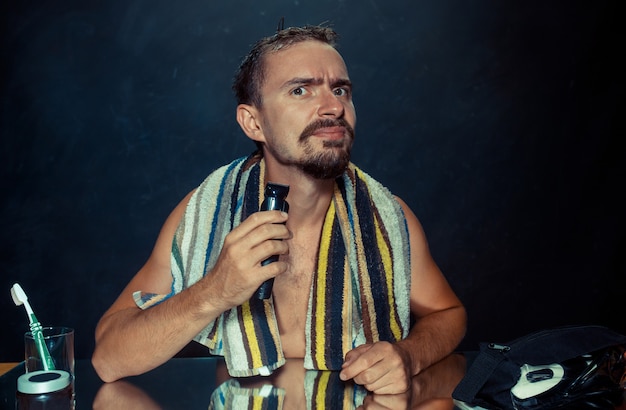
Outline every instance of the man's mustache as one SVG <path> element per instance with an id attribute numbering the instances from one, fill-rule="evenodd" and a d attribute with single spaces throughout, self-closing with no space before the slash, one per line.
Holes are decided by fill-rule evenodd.
<path id="1" fill-rule="evenodd" d="M 347 133 L 352 140 L 354 137 L 354 129 L 349 125 L 345 119 L 339 118 L 341 119 L 323 119 L 317 120 L 311 123 L 304 129 L 299 138 L 299 141 L 302 142 L 311 136 L 315 134 L 317 130 L 325 128 L 336 127 L 344 127 Z"/>

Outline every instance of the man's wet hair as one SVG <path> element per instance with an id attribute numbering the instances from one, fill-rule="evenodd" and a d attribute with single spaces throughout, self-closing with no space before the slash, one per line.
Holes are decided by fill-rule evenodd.
<path id="1" fill-rule="evenodd" d="M 255 106 L 259 108 L 263 105 L 260 90 L 265 77 L 265 57 L 269 54 L 286 48 L 294 44 L 312 40 L 321 42 L 337 48 L 338 35 L 334 30 L 328 27 L 320 25 L 307 25 L 302 27 L 292 27 L 281 29 L 280 26 L 275 35 L 263 38 L 255 43 L 250 52 L 245 57 L 235 75 L 232 87 L 238 104 L 246 104 Z"/>

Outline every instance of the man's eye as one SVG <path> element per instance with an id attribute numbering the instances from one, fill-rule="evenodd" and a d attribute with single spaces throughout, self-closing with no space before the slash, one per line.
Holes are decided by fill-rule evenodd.
<path id="1" fill-rule="evenodd" d="M 292 94 L 298 96 L 304 95 L 306 91 L 305 91 L 304 87 L 299 87 L 292 90 Z"/>
<path id="2" fill-rule="evenodd" d="M 335 95 L 338 96 L 347 96 L 350 94 L 348 89 L 344 88 L 338 88 L 334 90 Z"/>

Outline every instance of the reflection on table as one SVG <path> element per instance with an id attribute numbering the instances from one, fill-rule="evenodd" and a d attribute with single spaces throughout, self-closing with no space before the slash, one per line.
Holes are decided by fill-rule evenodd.
<path id="1" fill-rule="evenodd" d="M 344 382 L 339 379 L 338 372 L 304 370 L 302 360 L 290 360 L 270 377 L 237 378 L 229 378 L 223 361 L 218 359 L 214 361 L 215 389 L 202 388 L 206 394 L 204 403 L 196 403 L 198 407 L 214 409 L 244 409 L 249 408 L 286 409 L 354 409 L 358 408 L 371 409 L 454 409 L 451 393 L 464 375 L 466 367 L 465 358 L 460 354 L 454 354 L 414 377 L 411 390 L 405 394 L 391 395 L 374 395 L 369 393 L 362 387 L 351 382 Z M 176 408 L 176 396 L 182 400 L 183 391 L 169 391 L 169 403 L 140 385 L 139 378 L 129 378 L 119 381 L 101 385 L 92 404 L 95 410 L 128 408 L 159 409 Z M 196 382 L 196 374 L 190 370 L 187 374 L 190 383 Z M 162 380 L 166 389 L 168 374 L 162 374 Z M 154 386 L 150 384 L 149 388 L 154 392 Z M 163 390 L 157 393 L 162 396 Z"/>
<path id="2" fill-rule="evenodd" d="M 141 375 L 106 384 L 98 378 L 89 360 L 76 360 L 76 373 L 75 388 L 77 409 L 222 409 L 262 408 L 269 409 L 395 409 L 434 410 L 465 409 L 480 410 L 452 401 L 451 394 L 466 372 L 466 368 L 475 358 L 475 352 L 468 352 L 466 356 L 459 354 L 453 354 L 412 379 L 412 387 L 408 393 L 396 395 L 373 395 L 353 383 L 340 381 L 336 372 L 305 371 L 300 360 L 291 360 L 282 368 L 269 377 L 230 379 L 227 373 L 223 359 L 212 357 L 172 359 L 156 369 Z M 17 378 L 25 372 L 22 363 L 0 377 L 0 409 L 15 408 Z M 599 409 L 626 410 L 626 399 L 613 405 L 592 407 Z M 567 409 L 589 409 L 587 405 Z"/>

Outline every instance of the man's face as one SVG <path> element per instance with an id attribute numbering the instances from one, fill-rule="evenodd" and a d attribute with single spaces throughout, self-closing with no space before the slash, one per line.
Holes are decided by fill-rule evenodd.
<path id="1" fill-rule="evenodd" d="M 337 51 L 329 45 L 315 41 L 305 41 L 268 55 L 265 62 L 265 79 L 261 88 L 262 104 L 260 113 L 266 149 L 265 156 L 270 156 L 281 164 L 297 167 L 309 175 L 319 179 L 335 178 L 345 170 L 350 158 L 350 151 L 353 141 L 356 116 L 352 98 L 352 91 L 345 63 Z"/>

